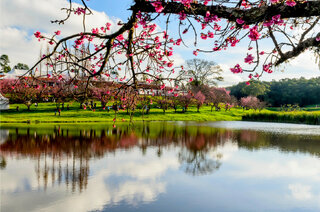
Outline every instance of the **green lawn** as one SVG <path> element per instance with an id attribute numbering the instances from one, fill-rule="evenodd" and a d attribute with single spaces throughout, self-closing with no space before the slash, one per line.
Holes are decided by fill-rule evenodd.
<path id="1" fill-rule="evenodd" d="M 89 109 L 85 110 L 79 108 L 79 103 L 70 104 L 70 110 L 65 109 L 61 111 L 61 116 L 55 115 L 55 103 L 39 103 L 38 109 L 33 105 L 28 112 L 26 106 L 15 104 L 10 105 L 10 109 L 7 111 L 2 111 L 0 117 L 1 123 L 19 123 L 26 122 L 35 123 L 42 122 L 40 123 L 74 122 L 109 122 L 113 120 L 115 116 L 113 109 L 108 112 L 98 107 L 95 112 Z M 196 111 L 196 107 L 190 107 L 186 113 L 182 113 L 180 108 L 176 113 L 171 109 L 164 114 L 161 109 L 153 108 L 151 109 L 149 114 L 142 117 L 140 110 L 137 110 L 134 115 L 133 120 L 138 121 L 144 120 L 149 121 L 204 121 L 241 120 L 243 115 L 251 112 L 244 111 L 240 108 L 237 109 L 233 108 L 229 111 L 225 112 L 224 110 L 211 112 L 209 106 L 205 106 L 200 109 L 200 113 Z M 129 121 L 130 118 L 125 111 L 120 110 L 117 116 L 117 121 Z M 15 110 L 17 106 L 21 107 L 19 111 Z"/>
<path id="2" fill-rule="evenodd" d="M 181 113 L 181 108 L 175 113 L 173 109 L 167 110 L 165 115 L 161 109 L 153 108 L 151 109 L 149 114 L 143 116 L 140 110 L 136 111 L 133 117 L 134 121 L 204 121 L 238 121 L 244 119 L 244 120 L 259 121 L 284 122 L 295 123 L 318 124 L 320 123 L 320 112 L 310 112 L 306 111 L 286 112 L 274 111 L 274 108 L 269 108 L 260 112 L 248 111 L 243 111 L 242 108 L 232 108 L 230 112 L 224 110 L 211 112 L 211 108 L 208 106 L 203 106 L 200 110 L 200 114 L 195 107 L 190 107 L 186 113 Z M 96 122 L 112 122 L 115 116 L 114 110 L 107 111 L 97 107 L 96 111 L 80 109 L 79 107 L 79 103 L 73 102 L 75 103 L 69 103 L 70 110 L 65 109 L 61 111 L 61 116 L 55 115 L 55 109 L 56 107 L 54 103 L 40 103 L 37 108 L 33 105 L 30 112 L 28 111 L 25 105 L 15 104 L 10 105 L 10 109 L 6 111 L 1 111 L 0 116 L 0 121 L 2 125 L 10 123 L 14 124 L 21 123 L 73 123 Z M 117 122 L 126 122 L 130 120 L 130 116 L 126 114 L 126 111 L 120 110 L 117 116 Z M 16 111 L 16 106 L 19 106 L 20 110 Z"/>

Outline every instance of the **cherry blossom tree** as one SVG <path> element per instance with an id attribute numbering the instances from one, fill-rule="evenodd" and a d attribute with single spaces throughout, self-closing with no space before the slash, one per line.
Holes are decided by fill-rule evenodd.
<path id="1" fill-rule="evenodd" d="M 9 102 L 12 103 L 18 103 L 25 104 L 27 107 L 29 111 L 30 111 L 32 104 L 41 100 L 44 95 L 47 95 L 46 89 L 41 85 L 37 84 L 33 84 L 33 81 L 31 82 L 27 80 L 19 81 L 18 83 L 14 80 L 2 80 L 1 85 L 1 91 L 4 95 L 5 96 L 9 98 Z"/>
<path id="2" fill-rule="evenodd" d="M 110 101 L 111 97 L 111 93 L 110 88 L 106 87 L 95 87 L 91 88 L 92 90 L 92 94 L 94 98 L 98 99 L 101 103 L 101 106 L 104 110 L 106 106 L 109 101 Z"/>
<path id="3" fill-rule="evenodd" d="M 211 53 L 216 54 L 229 48 L 235 47 L 241 42 L 247 45 L 247 51 L 242 59 L 235 61 L 234 67 L 230 69 L 233 73 L 251 72 L 248 75 L 249 79 L 259 78 L 265 73 L 272 73 L 276 67 L 294 58 L 307 50 L 311 50 L 319 57 L 320 34 L 319 29 L 320 1 L 280 0 L 239 0 L 235 1 L 189 0 L 134 0 L 130 7 L 131 15 L 127 21 L 119 22 L 116 27 L 108 23 L 99 28 L 87 29 L 85 18 L 93 13 L 84 0 L 79 1 L 75 4 L 74 0 L 70 0 L 70 6 L 62 9 L 67 12 L 64 20 L 53 20 L 52 23 L 63 24 L 73 15 L 83 16 L 83 31 L 61 38 L 59 29 L 51 36 L 47 36 L 43 33 L 38 31 L 33 34 L 40 42 L 48 42 L 52 47 L 50 52 L 42 57 L 40 61 L 30 68 L 29 73 L 34 76 L 35 68 L 41 63 L 46 61 L 47 65 L 60 68 L 54 70 L 52 74 L 57 76 L 63 72 L 75 80 L 86 75 L 88 81 L 99 79 L 103 76 L 111 77 L 115 81 L 126 83 L 122 90 L 131 87 L 135 90 L 139 88 L 138 79 L 143 78 L 149 83 L 158 82 L 164 87 L 170 84 L 179 84 L 175 81 L 181 78 L 176 73 L 186 73 L 182 67 L 176 67 L 173 59 L 174 48 L 181 45 L 190 46 L 185 38 L 185 33 L 194 36 L 194 47 L 189 47 L 196 57 L 199 53 Z M 165 20 L 165 31 L 155 24 L 156 19 Z M 202 42 L 207 42 L 206 48 L 201 48 L 197 45 Z M 170 35 L 169 31 L 177 30 Z M 69 41 L 72 45 L 68 45 Z M 87 87 L 91 84 L 87 83 Z M 176 92 L 175 88 L 172 92 Z"/>
<path id="4" fill-rule="evenodd" d="M 247 109 L 247 110 L 251 109 L 255 110 L 259 109 L 260 112 L 266 105 L 265 102 L 260 101 L 257 97 L 251 96 L 247 96 L 249 97 L 245 97 L 241 98 L 240 103 L 241 101 L 241 107 L 242 105 L 243 109 Z"/>
<path id="5" fill-rule="evenodd" d="M 180 105 L 183 109 L 183 112 L 187 112 L 188 108 L 193 102 L 193 95 L 189 93 L 185 95 L 182 95 L 178 96 L 179 101 Z"/>
<path id="6" fill-rule="evenodd" d="M 231 100 L 231 98 L 228 91 L 224 88 L 222 88 L 212 87 L 209 92 L 208 95 L 208 103 L 210 104 L 211 108 L 211 112 L 212 112 L 214 106 L 216 110 L 216 111 L 220 111 L 221 108 L 220 108 L 219 104 L 222 103 L 226 104 L 230 102 Z"/>
<path id="7" fill-rule="evenodd" d="M 163 96 L 159 98 L 157 102 L 157 103 L 163 111 L 164 115 L 167 109 L 168 111 L 171 102 L 170 101 L 168 97 L 164 96 Z"/>
<path id="8" fill-rule="evenodd" d="M 201 106 L 202 106 L 205 101 L 205 98 L 206 100 L 204 93 L 203 95 L 201 91 L 200 91 L 195 94 L 194 99 L 196 100 L 197 112 L 201 112 L 199 111 Z"/>
<path id="9" fill-rule="evenodd" d="M 50 95 L 56 103 L 57 110 L 58 109 L 60 108 L 60 104 L 62 105 L 62 109 L 64 109 L 64 104 L 67 100 L 68 98 L 72 98 L 71 85 L 67 82 L 61 80 L 57 80 L 54 86 L 51 86 L 47 89 L 49 89 L 49 93 Z"/>

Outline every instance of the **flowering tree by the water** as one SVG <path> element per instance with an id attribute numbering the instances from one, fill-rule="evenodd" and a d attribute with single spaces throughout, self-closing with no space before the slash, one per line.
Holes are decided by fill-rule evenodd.
<path id="1" fill-rule="evenodd" d="M 204 103 L 206 99 L 204 93 L 203 95 L 201 91 L 200 91 L 196 93 L 194 97 L 194 98 L 196 101 L 197 108 L 197 112 L 200 112 L 199 109 L 200 111 L 200 108 Z"/>
<path id="2" fill-rule="evenodd" d="M 265 102 L 260 101 L 257 97 L 252 96 L 249 96 L 241 98 L 240 103 L 241 101 L 241 107 L 242 105 L 243 109 L 248 109 L 246 110 L 252 109 L 256 110 L 259 109 L 261 111 L 266 105 L 265 106 Z"/>
<path id="3" fill-rule="evenodd" d="M 55 85 L 51 87 L 50 85 L 49 90 L 49 97 L 50 95 L 55 103 L 56 101 L 56 107 L 59 108 L 61 103 L 62 109 L 64 109 L 64 104 L 68 99 L 72 98 L 72 89 L 69 83 L 67 83 L 62 81 L 55 84 Z"/>
<path id="4" fill-rule="evenodd" d="M 231 98 L 228 91 L 224 88 L 221 88 L 213 87 L 209 89 L 207 101 L 208 103 L 211 107 L 211 113 L 213 109 L 214 106 L 216 111 L 220 111 L 221 108 L 219 104 L 222 103 L 224 103 L 225 104 L 230 102 L 231 100 Z"/>
<path id="5" fill-rule="evenodd" d="M 41 99 L 47 97 L 47 90 L 45 86 L 39 85 L 33 85 L 31 81 L 26 80 L 22 80 L 17 83 L 13 80 L 8 79 L 6 80 L 2 80 L 1 85 L 1 92 L 6 95 L 5 96 L 9 98 L 9 102 L 25 104 L 29 111 L 31 106 L 35 103 L 43 100 Z"/>
<path id="6" fill-rule="evenodd" d="M 116 81 L 124 82 L 130 87 L 138 88 L 138 79 L 144 78 L 147 83 L 157 82 L 165 86 L 169 84 L 177 84 L 179 77 L 177 73 L 184 73 L 184 68 L 175 66 L 173 58 L 175 46 L 190 45 L 184 37 L 192 34 L 194 46 L 189 49 L 196 56 L 202 52 L 216 54 L 229 48 L 236 47 L 240 42 L 248 44 L 243 58 L 236 58 L 234 67 L 230 70 L 234 73 L 250 72 L 248 78 L 260 78 L 263 73 L 272 73 L 275 67 L 301 54 L 306 50 L 311 50 L 319 57 L 320 32 L 319 27 L 320 1 L 308 1 L 292 0 L 280 1 L 276 0 L 266 1 L 245 0 L 235 1 L 187 0 L 134 0 L 130 7 L 131 15 L 127 21 L 118 23 L 117 26 L 111 26 L 110 22 L 99 28 L 88 29 L 85 24 L 85 17 L 93 14 L 85 1 L 81 1 L 82 6 L 74 6 L 74 2 L 70 0 L 70 7 L 64 9 L 67 13 L 65 19 L 51 21 L 54 23 L 63 24 L 73 15 L 83 16 L 83 30 L 78 33 L 64 37 L 59 36 L 61 32 L 57 30 L 52 36 L 46 36 L 38 31 L 33 34 L 42 42 L 48 42 L 52 47 L 50 52 L 42 57 L 41 61 L 31 67 L 30 72 L 34 72 L 37 65 L 45 61 L 49 67 L 61 67 L 53 69 L 52 74 L 56 75 L 67 72 L 70 77 L 75 78 L 86 76 L 88 81 L 106 76 Z M 165 29 L 161 30 L 155 23 L 156 18 L 165 20 Z M 198 44 L 205 42 L 205 48 L 201 48 Z M 73 44 L 68 46 L 68 42 Z"/>
<path id="7" fill-rule="evenodd" d="M 178 96 L 180 106 L 182 107 L 182 111 L 185 112 L 189 111 L 188 110 L 188 108 L 193 102 L 193 95 L 189 93 L 187 94 Z"/>
<path id="8" fill-rule="evenodd" d="M 110 101 L 111 97 L 111 93 L 110 88 L 106 87 L 95 87 L 93 88 L 92 89 L 92 94 L 94 98 L 98 99 L 101 103 L 101 107 L 105 110 L 105 108 L 108 102 Z"/>

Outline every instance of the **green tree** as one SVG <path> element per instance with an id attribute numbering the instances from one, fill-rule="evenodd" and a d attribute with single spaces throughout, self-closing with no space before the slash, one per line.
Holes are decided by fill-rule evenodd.
<path id="1" fill-rule="evenodd" d="M 29 69 L 28 65 L 22 63 L 18 63 L 18 64 L 14 66 L 14 69 L 26 70 L 30 70 Z"/>
<path id="2" fill-rule="evenodd" d="M 1 69 L 0 73 L 6 73 L 10 71 L 11 69 L 11 67 L 9 65 L 10 61 L 8 55 L 2 54 L 4 55 L 1 55 L 0 59 L 0 63 Z"/>
<path id="3" fill-rule="evenodd" d="M 250 82 L 252 83 L 243 87 L 242 86 L 241 92 L 247 96 L 252 96 L 256 97 L 260 96 L 265 95 L 268 90 L 269 92 L 269 85 L 267 83 L 256 80 Z"/>

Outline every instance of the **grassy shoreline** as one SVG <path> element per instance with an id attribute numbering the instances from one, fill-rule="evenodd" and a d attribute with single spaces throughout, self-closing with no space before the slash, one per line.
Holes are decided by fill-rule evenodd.
<path id="1" fill-rule="evenodd" d="M 245 114 L 242 118 L 243 121 L 254 121 L 271 122 L 290 123 L 305 124 L 316 125 L 320 125 L 320 112 L 308 112 L 304 111 L 290 112 L 280 112 L 268 111 L 264 111 L 260 113 L 251 113 Z"/>
<path id="2" fill-rule="evenodd" d="M 97 108 L 96 111 L 80 109 L 78 104 L 70 105 L 69 110 L 63 109 L 60 116 L 55 115 L 55 104 L 51 103 L 40 103 L 38 107 L 32 106 L 29 112 L 23 105 L 19 105 L 21 109 L 18 111 L 14 110 L 18 104 L 10 105 L 10 109 L 7 111 L 2 111 L 0 115 L 0 123 L 62 123 L 107 122 L 112 122 L 115 117 L 115 112 L 111 109 L 109 113 L 101 108 Z M 234 108 L 229 111 L 223 111 L 225 110 L 211 112 L 211 108 L 208 106 L 203 106 L 198 113 L 196 107 L 190 107 L 186 113 L 182 113 L 180 108 L 176 114 L 173 109 L 169 109 L 164 114 L 162 109 L 154 108 L 151 109 L 149 114 L 142 115 L 140 110 L 136 111 L 133 116 L 133 121 L 240 121 L 243 115 L 250 112 L 248 111 L 244 111 L 239 108 Z M 131 117 L 121 110 L 117 114 L 117 121 L 129 121 Z"/>
<path id="3" fill-rule="evenodd" d="M 190 107 L 186 113 L 182 113 L 180 108 L 176 114 L 173 109 L 169 109 L 164 114 L 162 109 L 154 108 L 151 109 L 149 114 L 142 115 L 141 111 L 137 110 L 133 116 L 133 121 L 242 121 L 240 120 L 249 121 L 278 122 L 320 125 L 320 111 L 314 112 L 303 111 L 293 112 L 288 112 L 272 111 L 265 109 L 260 112 L 248 111 L 241 108 L 233 108 L 229 111 L 224 110 L 211 112 L 211 108 L 208 106 L 203 106 L 198 113 L 196 107 Z M 44 123 L 51 124 L 64 123 L 68 124 L 77 123 L 112 123 L 115 116 L 113 109 L 108 112 L 98 107 L 95 111 L 80 109 L 77 103 L 69 104 L 69 110 L 65 109 L 61 111 L 61 116 L 55 115 L 55 109 L 56 107 L 54 103 L 40 103 L 37 108 L 33 105 L 30 112 L 24 105 L 18 104 L 11 104 L 9 110 L 0 112 L 0 125 L 19 123 L 26 123 L 33 124 Z M 117 114 L 117 123 L 122 122 L 129 122 L 130 116 L 126 114 L 126 111 L 120 110 Z M 20 110 L 16 111 L 16 106 L 20 106 Z"/>

